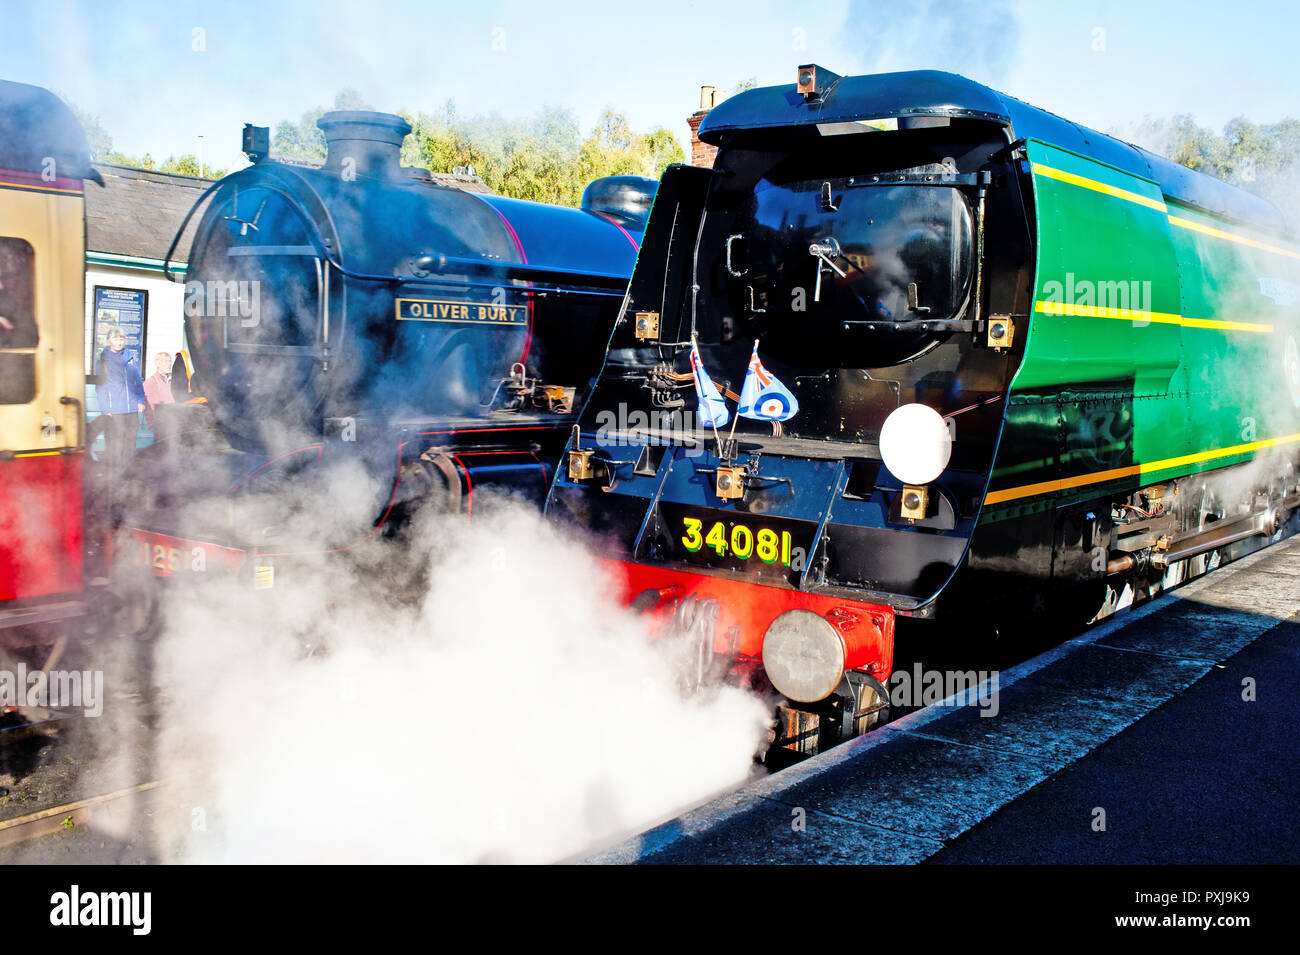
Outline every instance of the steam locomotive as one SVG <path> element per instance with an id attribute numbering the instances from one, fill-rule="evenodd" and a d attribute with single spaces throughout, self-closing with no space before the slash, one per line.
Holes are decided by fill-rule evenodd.
<path id="1" fill-rule="evenodd" d="M 952 74 L 931 71 L 847 77 L 807 64 L 792 85 L 746 91 L 713 108 L 699 128 L 700 139 L 719 147 L 714 168 L 670 167 L 663 177 L 622 316 L 545 507 L 550 518 L 600 534 L 628 603 L 695 643 L 695 679 L 737 679 L 771 693 L 781 715 L 778 746 L 805 752 L 864 730 L 881 718 L 900 618 L 1000 619 L 1036 614 L 1083 623 L 1296 530 L 1300 436 L 1300 248 L 1273 205 L 1236 188 Z M 729 427 L 709 426 L 706 389 L 733 399 L 755 349 L 766 375 L 784 384 L 798 413 L 735 417 Z"/>
<path id="2" fill-rule="evenodd" d="M 423 170 L 399 165 L 400 147 L 411 126 L 399 116 L 365 111 L 335 111 L 318 120 L 329 147 L 324 166 L 313 168 L 266 160 L 266 131 L 247 126 L 244 147 L 255 164 L 214 184 L 182 226 L 200 211 L 185 276 L 186 339 L 193 367 L 193 386 L 207 401 L 159 408 L 164 440 L 135 456 L 126 519 L 131 560 L 164 578 L 227 567 L 261 587 L 275 587 L 277 570 L 308 554 L 341 553 L 405 524 L 417 508 L 472 514 L 475 494 L 490 486 L 540 500 L 597 368 L 625 292 L 656 183 L 636 176 L 596 180 L 577 210 L 469 192 Z"/>

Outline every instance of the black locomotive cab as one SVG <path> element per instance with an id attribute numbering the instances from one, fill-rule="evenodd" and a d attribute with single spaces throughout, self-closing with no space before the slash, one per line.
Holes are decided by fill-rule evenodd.
<path id="1" fill-rule="evenodd" d="M 796 586 L 863 589 L 902 608 L 921 605 L 938 592 L 959 564 L 974 527 L 998 437 L 1003 401 L 1024 345 L 1013 332 L 1028 313 L 1032 280 L 1031 210 L 1027 170 L 1001 124 L 947 117 L 941 122 L 852 123 L 777 129 L 744 129 L 724 138 L 715 169 L 674 168 L 664 177 L 624 319 L 615 332 L 604 371 L 583 418 L 582 435 L 601 434 L 619 443 L 667 442 L 706 451 L 704 470 L 739 466 L 750 471 L 746 494 L 734 503 L 714 497 L 714 507 L 767 509 L 784 493 L 783 508 L 822 529 L 808 545 L 809 573 L 791 581 Z M 718 432 L 699 424 L 689 356 L 691 341 L 698 343 L 702 364 L 734 409 L 755 343 L 764 368 L 790 389 L 799 411 L 782 422 L 734 417 Z M 901 453 L 882 446 L 882 432 L 893 414 L 897 432 L 918 404 L 949 431 L 945 462 L 934 475 L 914 473 L 905 459 L 928 455 L 943 437 L 907 436 Z M 827 496 L 824 475 L 797 477 L 802 462 L 843 462 L 838 493 Z M 628 552 L 643 556 L 653 549 L 654 516 L 644 527 L 629 528 Z M 560 481 L 551 503 L 566 511 L 573 499 Z M 621 471 L 615 489 L 635 494 Z M 909 534 L 908 547 L 890 543 Z"/>
<path id="2" fill-rule="evenodd" d="M 792 388 L 802 411 L 782 427 L 783 436 L 852 443 L 874 442 L 888 413 L 909 402 L 925 403 L 945 416 L 1004 393 L 1013 368 L 1015 348 L 988 347 L 988 316 L 1028 309 L 1028 241 L 1016 167 L 1006 158 L 1005 139 L 979 123 L 909 130 L 880 131 L 866 125 L 856 134 L 823 135 L 779 152 L 733 145 L 715 179 L 704 214 L 696 260 L 695 334 L 702 345 L 746 355 L 756 339 L 765 365 Z M 1006 263 L 1009 231 L 1022 259 Z M 1022 300 L 1016 303 L 1015 272 L 1024 269 Z M 741 420 L 738 428 L 762 433 L 764 423 Z M 997 247 L 1001 261 L 988 262 L 981 249 Z M 733 358 L 718 356 L 713 366 L 736 367 Z"/>

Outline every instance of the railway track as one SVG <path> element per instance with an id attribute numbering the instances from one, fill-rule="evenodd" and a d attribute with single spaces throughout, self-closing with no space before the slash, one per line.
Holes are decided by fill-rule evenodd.
<path id="1" fill-rule="evenodd" d="M 0 849 L 27 840 L 81 826 L 94 827 L 108 823 L 119 822 L 138 809 L 150 804 L 168 785 L 166 780 L 149 782 L 51 807 L 0 822 Z"/>

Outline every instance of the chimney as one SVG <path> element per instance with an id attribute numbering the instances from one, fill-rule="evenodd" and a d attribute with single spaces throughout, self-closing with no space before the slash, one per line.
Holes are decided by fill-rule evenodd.
<path id="1" fill-rule="evenodd" d="M 691 165 L 711 168 L 717 153 L 717 147 L 701 142 L 698 137 L 698 129 L 705 116 L 721 99 L 715 87 L 711 86 L 701 86 L 700 108 L 686 120 L 691 131 Z"/>
<path id="2" fill-rule="evenodd" d="M 345 110 L 326 113 L 316 123 L 324 134 L 328 147 L 325 168 L 329 170 L 347 170 L 346 162 L 352 162 L 351 169 L 356 175 L 371 178 L 396 178 L 403 175 L 400 165 L 400 152 L 403 139 L 412 131 L 409 123 L 398 115 L 364 110 Z"/>

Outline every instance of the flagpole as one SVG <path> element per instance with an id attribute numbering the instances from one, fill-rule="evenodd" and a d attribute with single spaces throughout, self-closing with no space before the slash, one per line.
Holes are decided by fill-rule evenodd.
<path id="1" fill-rule="evenodd" d="M 717 428 L 714 414 L 710 413 L 709 418 L 715 434 L 715 454 L 721 459 L 721 454 L 720 437 Z M 702 363 L 702 356 L 696 364 L 693 373 L 697 375 L 702 375 L 704 371 Z M 692 346 L 695 354 L 699 357 L 698 343 L 696 339 L 696 333 L 692 330 Z M 702 397 L 705 393 L 701 383 L 697 378 L 696 385 L 697 389 Z"/>
<path id="2" fill-rule="evenodd" d="M 740 402 L 738 401 L 737 411 L 733 419 L 728 441 L 729 449 L 734 441 L 734 436 L 740 413 Z M 754 344 L 754 352 L 756 353 L 759 341 L 755 339 Z M 730 455 L 727 457 L 730 459 Z"/>

